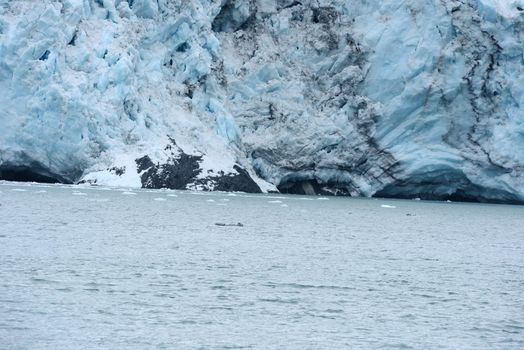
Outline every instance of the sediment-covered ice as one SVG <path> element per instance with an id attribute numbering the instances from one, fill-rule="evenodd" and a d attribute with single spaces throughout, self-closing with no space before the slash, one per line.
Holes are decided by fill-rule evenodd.
<path id="1" fill-rule="evenodd" d="M 440 198 L 510 202 L 524 202 L 524 77 L 523 70 L 524 0 L 366 1 L 206 0 L 60 0 L 0 0 L 0 179 L 75 182 L 134 187 L 159 187 L 252 192 L 278 190 L 283 192 L 419 198 Z"/>

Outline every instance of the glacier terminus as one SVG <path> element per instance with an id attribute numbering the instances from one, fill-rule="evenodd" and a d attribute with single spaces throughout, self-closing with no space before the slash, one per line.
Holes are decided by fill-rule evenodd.
<path id="1" fill-rule="evenodd" d="M 524 0 L 417 0 L 395 1 L 361 0 L 0 0 L 0 179 L 158 188 L 343 195 L 524 203 Z"/>

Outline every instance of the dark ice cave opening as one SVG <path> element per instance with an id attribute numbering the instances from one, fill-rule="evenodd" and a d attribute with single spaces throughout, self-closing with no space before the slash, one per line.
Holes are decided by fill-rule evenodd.
<path id="1" fill-rule="evenodd" d="M 283 183 L 277 186 L 278 190 L 282 193 L 288 194 L 309 195 L 314 195 L 322 191 L 319 183 L 315 180 L 305 180 L 303 181 L 292 181 Z"/>
<path id="2" fill-rule="evenodd" d="M 53 183 L 72 183 L 64 180 L 62 177 L 50 173 L 44 170 L 41 171 L 32 167 L 22 166 L 12 166 L 10 167 L 4 167 L 0 168 L 0 180 L 26 182 Z"/>
<path id="3" fill-rule="evenodd" d="M 408 181 L 402 182 L 390 184 L 383 189 L 375 193 L 372 197 L 381 198 L 412 199 L 417 198 L 424 200 L 430 200 L 460 202 L 485 203 L 512 204 L 521 204 L 521 201 L 516 196 L 509 192 L 502 190 L 484 187 L 471 183 L 467 183 L 445 182 L 441 183 L 429 182 L 424 183 L 416 182 L 411 183 Z"/>
<path id="4" fill-rule="evenodd" d="M 316 178 L 312 179 L 304 179 L 304 177 L 288 177 L 281 182 L 277 187 L 279 192 L 285 194 L 308 195 L 335 196 L 351 196 L 350 185 L 345 183 L 331 182 L 319 182 Z"/>

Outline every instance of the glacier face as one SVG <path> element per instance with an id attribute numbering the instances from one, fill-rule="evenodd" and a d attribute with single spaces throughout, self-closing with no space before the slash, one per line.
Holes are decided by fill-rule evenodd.
<path id="1" fill-rule="evenodd" d="M 372 0 L 225 0 L 217 1 L 195 0 L 41 0 L 0 1 L 0 178 L 50 180 L 132 186 L 256 191 L 278 190 L 295 193 L 328 193 L 387 197 L 524 202 L 524 81 L 523 68 L 524 0 L 408 0 L 400 2 Z"/>

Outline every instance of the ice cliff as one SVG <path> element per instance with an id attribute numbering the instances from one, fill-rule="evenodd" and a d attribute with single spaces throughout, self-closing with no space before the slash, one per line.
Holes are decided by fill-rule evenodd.
<path id="1" fill-rule="evenodd" d="M 394 1 L 370 0 L 51 0 L 0 0 L 0 179 L 98 183 L 112 185 L 249 191 L 254 192 L 277 190 L 293 193 L 328 193 L 361 196 L 471 200 L 515 203 L 524 201 L 524 0 L 416 0 Z"/>

